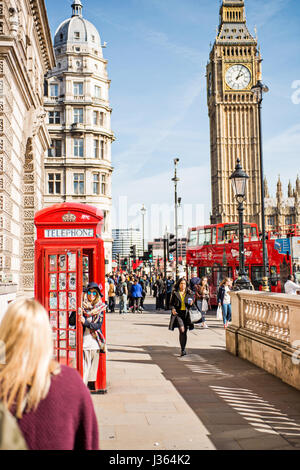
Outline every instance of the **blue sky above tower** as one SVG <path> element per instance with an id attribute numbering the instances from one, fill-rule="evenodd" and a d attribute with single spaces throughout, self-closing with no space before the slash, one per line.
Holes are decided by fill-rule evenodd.
<path id="1" fill-rule="evenodd" d="M 112 147 L 114 172 L 113 177 L 113 201 L 116 206 L 120 196 L 127 196 L 129 206 L 138 203 L 147 207 L 154 204 L 172 204 L 173 200 L 173 157 L 179 157 L 179 192 L 184 204 L 204 204 L 203 217 L 208 223 L 210 210 L 210 165 L 209 124 L 206 100 L 206 65 L 209 57 L 210 43 L 214 43 L 219 17 L 219 0 L 194 0 L 82 0 L 83 16 L 94 24 L 99 31 L 102 41 L 109 43 L 103 54 L 108 61 L 108 72 L 111 80 L 110 101 L 112 108 L 112 128 L 117 138 Z M 299 36 L 300 12 L 300 0 L 245 0 L 247 24 L 253 36 L 256 28 L 263 61 L 263 80 L 270 89 L 263 102 L 263 136 L 265 173 L 268 179 L 270 193 L 275 194 L 277 178 L 280 173 L 285 192 L 290 178 L 293 185 L 300 170 L 300 40 Z M 72 15 L 72 0 L 46 0 L 48 14 L 52 36 L 61 22 Z M 192 223 L 187 216 L 184 226 Z"/>

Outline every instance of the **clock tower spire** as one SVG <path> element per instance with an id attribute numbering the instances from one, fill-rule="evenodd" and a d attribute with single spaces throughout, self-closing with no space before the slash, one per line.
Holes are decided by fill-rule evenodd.
<path id="1" fill-rule="evenodd" d="M 223 0 L 220 9 L 220 20 L 217 36 L 211 50 L 207 67 L 207 99 L 210 124 L 211 180 L 212 196 L 212 207 L 211 222 L 216 223 L 237 221 L 238 217 L 237 209 L 229 179 L 235 167 L 237 158 L 240 158 L 243 167 L 250 177 L 245 204 L 245 221 L 257 223 L 260 227 L 260 212 L 261 208 L 260 197 L 259 133 L 258 106 L 257 98 L 251 93 L 251 88 L 256 82 L 261 73 L 261 59 L 256 40 L 249 31 L 246 23 L 245 6 L 244 0 Z"/>

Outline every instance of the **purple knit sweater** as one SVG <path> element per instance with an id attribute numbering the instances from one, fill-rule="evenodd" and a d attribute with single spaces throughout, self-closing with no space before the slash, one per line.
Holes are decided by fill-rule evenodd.
<path id="1" fill-rule="evenodd" d="M 34 450 L 99 450 L 98 426 L 93 404 L 91 399 L 90 392 L 83 382 L 79 374 L 76 370 L 66 366 L 61 366 L 61 374 L 52 377 L 50 388 L 48 394 L 45 399 L 40 402 L 36 410 L 28 413 L 24 413 L 22 418 L 18 422 L 29 449 Z"/>

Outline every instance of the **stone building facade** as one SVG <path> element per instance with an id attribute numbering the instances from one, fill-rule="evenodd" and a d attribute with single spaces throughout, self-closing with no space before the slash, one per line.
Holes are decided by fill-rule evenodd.
<path id="1" fill-rule="evenodd" d="M 300 230 L 300 180 L 298 175 L 297 177 L 294 188 L 290 180 L 288 187 L 287 193 L 284 194 L 280 177 L 278 179 L 276 197 L 270 197 L 267 181 L 266 178 L 264 183 L 265 195 L 265 203 L 266 229 L 269 231 L 273 231 L 279 233 L 287 233 L 291 228 L 290 226 L 296 225 L 299 232 Z"/>
<path id="2" fill-rule="evenodd" d="M 51 146 L 45 156 L 45 206 L 63 202 L 77 202 L 90 204 L 102 210 L 104 214 L 103 236 L 105 249 L 106 271 L 111 273 L 112 251 L 111 207 L 111 177 L 112 173 L 111 154 L 111 145 L 114 140 L 114 136 L 111 130 L 111 110 L 109 102 L 109 94 L 110 82 L 107 71 L 107 61 L 103 57 L 103 47 L 97 28 L 82 16 L 83 6 L 81 0 L 74 0 L 72 4 L 72 16 L 64 21 L 57 29 L 54 39 L 54 47 L 57 65 L 47 75 L 45 87 L 45 107 L 49 132 L 52 140 Z"/>
<path id="3" fill-rule="evenodd" d="M 50 139 L 44 119 L 43 96 L 44 74 L 54 67 L 55 60 L 44 0 L 1 0 L 0 5 L 0 312 L 3 313 L 8 301 L 22 294 L 33 295 L 34 281 L 34 213 L 43 207 L 44 180 L 43 176 L 44 152 L 49 147 Z"/>

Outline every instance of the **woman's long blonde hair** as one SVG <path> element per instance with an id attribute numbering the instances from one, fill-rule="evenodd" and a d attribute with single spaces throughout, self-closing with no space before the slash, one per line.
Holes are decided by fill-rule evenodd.
<path id="1" fill-rule="evenodd" d="M 8 408 L 12 409 L 17 418 L 21 418 L 24 411 L 28 411 L 36 409 L 40 401 L 45 398 L 49 390 L 51 379 L 51 374 L 57 374 L 60 370 L 58 363 L 53 361 L 53 351 L 52 332 L 47 312 L 41 304 L 34 300 L 22 298 L 10 304 L 0 326 L 0 357 L 4 358 L 4 364 L 0 364 L 0 399 Z"/>

